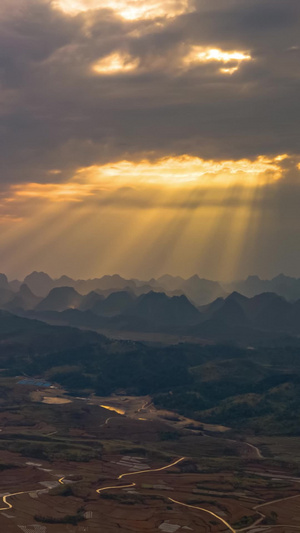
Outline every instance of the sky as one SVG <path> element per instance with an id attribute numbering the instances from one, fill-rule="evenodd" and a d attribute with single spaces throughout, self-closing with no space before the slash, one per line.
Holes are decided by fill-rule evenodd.
<path id="1" fill-rule="evenodd" d="M 300 277 L 300 137 L 300 3 L 294 0 L 2 0 L 0 6 L 0 244 L 1 270 L 11 278 L 24 276 L 33 270 L 43 270 L 56 277 L 65 274 L 85 278 L 115 273 L 146 279 L 166 273 L 188 277 L 196 273 L 210 279 L 230 280 L 257 274 L 267 279 L 280 273 Z"/>

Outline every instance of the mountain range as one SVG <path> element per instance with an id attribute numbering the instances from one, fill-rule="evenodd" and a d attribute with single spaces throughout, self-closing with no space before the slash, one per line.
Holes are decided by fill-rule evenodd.
<path id="1" fill-rule="evenodd" d="M 0 298 L 5 297 L 5 291 L 8 301 L 12 293 L 18 292 L 22 284 L 27 285 L 34 295 L 41 298 L 46 297 L 53 288 L 66 287 L 72 287 L 82 295 L 86 295 L 93 291 L 97 291 L 106 296 L 111 292 L 124 290 L 131 291 L 138 296 L 151 291 L 164 292 L 170 296 L 184 294 L 196 306 L 204 305 L 210 303 L 219 297 L 224 297 L 236 291 L 245 296 L 250 297 L 267 292 L 273 292 L 291 301 L 295 301 L 300 298 L 300 278 L 294 278 L 281 274 L 270 280 L 264 280 L 256 276 L 250 276 L 245 280 L 228 283 L 208 280 L 195 275 L 187 279 L 177 276 L 166 275 L 148 280 L 126 279 L 116 274 L 111 276 L 107 275 L 100 278 L 75 280 L 65 275 L 53 280 L 47 273 L 34 271 L 22 281 L 18 280 L 8 281 L 6 274 L 0 274 Z"/>
<path id="2" fill-rule="evenodd" d="M 51 324 L 73 326 L 113 334 L 120 332 L 158 333 L 211 341 L 232 342 L 244 345 L 261 343 L 289 338 L 295 341 L 300 334 L 300 299 L 294 298 L 289 300 L 274 292 L 264 292 L 250 297 L 235 290 L 228 295 L 219 283 L 201 280 L 198 276 L 185 280 L 168 276 L 146 282 L 135 280 L 126 280 L 118 276 L 105 276 L 99 279 L 74 281 L 66 277 L 54 280 L 44 273 L 33 273 L 17 286 L 17 282 L 9 283 L 5 275 L 0 275 L 0 308 L 20 316 L 38 319 Z M 259 281 L 249 280 L 244 283 L 253 289 L 255 283 L 260 287 Z M 282 288 L 285 281 L 280 276 Z M 276 277 L 273 284 L 280 283 Z M 62 286 L 63 281 L 70 285 Z M 84 292 L 92 287 L 91 292 Z M 199 301 L 204 303 L 196 305 Z M 296 286 L 298 280 L 294 280 Z"/>

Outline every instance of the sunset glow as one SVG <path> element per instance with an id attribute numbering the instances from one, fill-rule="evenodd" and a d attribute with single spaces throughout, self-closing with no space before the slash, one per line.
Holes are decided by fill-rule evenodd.
<path id="1" fill-rule="evenodd" d="M 188 0 L 54 0 L 53 5 L 68 14 L 73 15 L 91 10 L 100 9 L 110 9 L 126 20 L 153 19 L 161 17 L 173 17 L 192 10 L 191 4 L 193 3 Z"/>
<path id="2" fill-rule="evenodd" d="M 231 68 L 221 68 L 220 71 L 222 74 L 226 74 L 231 75 L 238 71 L 240 69 L 237 67 L 233 67 Z"/>
<path id="3" fill-rule="evenodd" d="M 224 51 L 220 49 L 216 48 L 207 48 L 199 46 L 193 46 L 188 54 L 184 58 L 184 64 L 187 66 L 192 66 L 198 63 L 212 63 L 214 62 L 226 64 L 230 63 L 235 65 L 234 66 L 225 68 L 220 68 L 220 72 L 227 74 L 232 74 L 238 70 L 241 63 L 251 61 L 252 59 L 251 55 L 247 52 L 239 51 Z"/>
<path id="4" fill-rule="evenodd" d="M 0 254 L 5 260 L 1 270 L 16 277 L 36 268 L 68 273 L 72 267 L 78 276 L 98 275 L 99 264 L 103 273 L 126 271 L 142 278 L 169 271 L 181 275 L 194 274 L 217 279 L 220 272 L 229 276 L 232 268 L 241 275 L 273 270 L 286 271 L 287 264 L 298 277 L 299 204 L 300 184 L 298 68 L 299 64 L 297 8 L 294 1 L 274 3 L 272 7 L 262 2 L 191 0 L 5 0 L 0 7 L 1 49 L 5 51 L 0 72 L 1 155 L 0 220 Z"/>
<path id="5" fill-rule="evenodd" d="M 137 69 L 139 64 L 138 60 L 135 60 L 128 55 L 116 52 L 105 57 L 93 65 L 92 69 L 95 73 L 105 75 L 110 75 L 118 73 L 125 73 L 133 71 Z"/>
<path id="6" fill-rule="evenodd" d="M 280 163 L 287 156 L 281 155 L 271 159 L 262 156 L 253 161 L 248 160 L 232 161 L 206 161 L 199 158 L 185 155 L 186 156 L 164 158 L 152 163 L 146 160 L 136 162 L 124 161 L 98 166 L 93 166 L 79 169 L 72 179 L 66 183 L 52 184 L 46 184 L 30 183 L 12 186 L 9 201 L 15 202 L 23 198 L 47 200 L 55 202 L 82 202 L 100 195 L 103 197 L 111 192 L 124 187 L 132 188 L 136 191 L 143 190 L 147 187 L 158 187 L 162 190 L 175 190 L 175 195 L 184 190 L 206 189 L 218 191 L 229 187 L 256 188 L 281 178 L 282 174 Z"/>
<path id="7" fill-rule="evenodd" d="M 108 164 L 103 166 L 80 169 L 74 179 L 86 178 L 93 183 L 99 182 L 112 185 L 117 183 L 128 184 L 136 184 L 140 183 L 157 184 L 172 187 L 172 186 L 189 184 L 193 185 L 214 187 L 234 185 L 239 183 L 245 186 L 259 186 L 270 180 L 269 173 L 273 174 L 271 180 L 281 179 L 281 169 L 278 163 L 283 159 L 272 159 L 262 156 L 253 161 L 248 160 L 232 161 L 206 161 L 197 157 L 185 156 L 164 158 L 152 163 L 146 160 L 137 162 L 123 161 L 117 162 L 112 165 Z"/>

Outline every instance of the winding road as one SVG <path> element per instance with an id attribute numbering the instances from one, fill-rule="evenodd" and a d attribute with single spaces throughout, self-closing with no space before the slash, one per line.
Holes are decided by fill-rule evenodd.
<path id="1" fill-rule="evenodd" d="M 250 533 L 253 528 L 258 526 L 266 516 L 264 514 L 259 512 L 260 518 L 255 523 L 248 527 L 236 530 L 223 518 L 212 511 L 201 507 L 187 504 L 169 497 L 165 498 L 172 503 L 187 508 L 197 510 L 210 515 L 227 527 L 228 530 L 232 533 L 240 533 L 248 531 Z M 182 457 L 163 467 L 143 470 L 135 472 L 129 472 L 121 474 L 118 476 L 117 480 L 121 480 L 126 477 L 134 476 L 149 473 L 159 472 L 167 470 L 177 465 L 186 458 Z M 40 492 L 40 490 L 34 491 L 25 491 L 7 494 L 1 497 L 5 507 L 0 508 L 0 511 L 6 511 L 13 508 L 13 505 L 6 500 L 14 496 Z M 137 486 L 137 482 L 133 482 L 123 485 L 118 485 L 102 487 L 96 490 L 98 494 L 111 490 L 120 490 Z M 277 502 L 299 498 L 300 495 L 296 495 L 257 505 L 252 510 L 257 510 L 261 508 Z M 299 532 L 299 526 L 287 525 L 273 525 L 272 528 L 276 528 L 285 527 L 297 529 Z M 65 476 L 61 476 L 57 481 L 62 485 L 64 485 Z"/>
<path id="2" fill-rule="evenodd" d="M 203 508 L 186 504 L 168 497 L 167 499 L 171 502 L 178 505 L 188 508 L 195 509 L 208 514 L 212 516 L 222 523 L 233 533 L 237 533 L 237 531 L 227 522 L 221 517 L 213 512 Z M 148 469 L 135 472 L 124 473 L 118 476 L 118 481 L 126 477 L 138 475 L 146 473 L 150 473 L 163 471 L 169 469 L 183 461 L 186 457 L 181 457 L 170 464 L 166 466 L 154 469 Z M 97 489 L 97 493 L 99 494 L 105 491 L 116 489 L 122 489 L 135 487 L 137 483 L 133 482 L 131 484 L 125 485 L 110 486 Z"/>
<path id="3" fill-rule="evenodd" d="M 118 480 L 123 478 L 123 477 L 142 474 L 144 473 L 155 472 L 161 471 L 169 469 L 185 459 L 185 457 L 183 457 L 179 459 L 168 465 L 167 466 L 156 469 L 148 469 L 135 472 L 124 473 L 118 476 Z M 128 485 L 126 485 L 110 486 L 97 489 L 96 492 L 100 494 L 100 493 L 108 490 L 117 489 L 121 489 L 128 488 L 136 486 L 135 482 L 132 483 Z"/>
<path id="4" fill-rule="evenodd" d="M 186 504 L 182 502 L 175 500 L 171 498 L 168 498 L 168 500 L 176 504 L 189 508 L 199 510 L 206 513 L 211 515 L 215 518 L 220 521 L 233 533 L 237 533 L 237 531 L 231 527 L 229 523 L 219 516 L 211 511 L 207 510 L 207 509 L 196 506 Z"/>
<path id="5" fill-rule="evenodd" d="M 6 507 L 2 508 L 0 508 L 0 511 L 4 511 L 13 508 L 13 505 L 7 501 L 7 498 L 9 498 L 17 495 L 28 494 L 35 491 L 22 491 L 24 492 L 20 492 L 8 494 L 2 497 L 2 500 L 5 505 L 6 503 Z"/>

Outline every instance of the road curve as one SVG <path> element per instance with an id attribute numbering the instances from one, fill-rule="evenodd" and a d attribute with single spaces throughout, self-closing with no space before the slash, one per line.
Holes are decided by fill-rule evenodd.
<path id="1" fill-rule="evenodd" d="M 169 469 L 183 461 L 186 457 L 181 457 L 170 464 L 166 466 L 154 469 L 141 470 L 141 471 L 125 473 L 119 475 L 117 479 L 120 480 L 125 477 L 143 474 L 146 473 L 150 473 L 163 471 Z M 190 508 L 196 509 L 211 515 L 219 521 L 223 523 L 232 533 L 237 533 L 237 531 L 232 528 L 229 523 L 228 523 L 221 517 L 209 510 L 195 506 L 189 505 L 170 498 L 167 499 L 171 502 L 185 507 Z M 97 489 L 96 492 L 99 494 L 105 491 L 115 489 L 121 489 L 135 487 L 136 483 L 134 482 L 128 485 L 110 486 Z"/>
<path id="2" fill-rule="evenodd" d="M 181 458 L 166 466 L 155 469 L 148 469 L 135 472 L 131 472 L 122 474 L 118 477 L 118 479 L 122 479 L 124 477 L 142 474 L 144 473 L 157 472 L 169 469 L 174 466 L 181 462 L 185 459 L 185 457 L 181 457 Z"/>
<path id="3" fill-rule="evenodd" d="M 6 503 L 6 507 L 2 508 L 0 508 L 0 511 L 4 511 L 13 508 L 13 505 L 8 502 L 7 499 L 8 498 L 12 497 L 17 495 L 28 494 L 31 492 L 35 492 L 33 491 L 25 491 L 21 492 L 20 492 L 8 494 L 4 496 L 3 496 L 2 500 L 5 505 Z"/>
<path id="4" fill-rule="evenodd" d="M 13 508 L 13 505 L 8 502 L 7 499 L 8 498 L 18 495 L 26 494 L 30 494 L 31 492 L 35 493 L 34 492 L 38 493 L 39 491 L 40 490 L 36 491 L 34 490 L 32 491 L 25 491 L 14 493 L 7 494 L 4 496 L 2 498 L 3 503 L 6 504 L 6 507 L 0 508 L 0 511 L 4 511 Z M 61 485 L 65 485 L 64 484 L 65 475 L 58 480 L 58 481 Z"/>
<path id="5" fill-rule="evenodd" d="M 95 491 L 99 494 L 101 494 L 100 493 L 108 490 L 117 489 L 121 489 L 135 487 L 136 485 L 136 483 L 132 482 L 134 483 L 132 483 L 128 485 L 111 486 L 107 487 L 100 488 Z"/>
<path id="6" fill-rule="evenodd" d="M 136 472 L 131 472 L 122 474 L 116 479 L 121 479 L 126 476 L 130 476 L 137 475 L 149 472 L 157 472 L 169 469 L 185 459 L 185 457 L 181 457 L 181 458 L 168 465 L 167 466 L 155 469 L 149 469 L 143 470 Z M 132 483 L 128 485 L 110 486 L 97 489 L 96 492 L 100 494 L 100 493 L 108 490 L 128 488 L 136 486 L 136 483 L 132 482 L 134 483 Z"/>
<path id="7" fill-rule="evenodd" d="M 207 509 L 196 506 L 190 505 L 173 499 L 169 497 L 168 500 L 172 502 L 173 503 L 189 508 L 195 509 L 207 513 L 211 515 L 219 521 L 220 521 L 233 533 L 237 533 L 237 531 L 231 527 L 229 523 L 219 516 L 211 511 L 207 510 Z"/>

